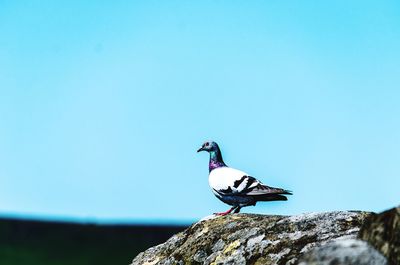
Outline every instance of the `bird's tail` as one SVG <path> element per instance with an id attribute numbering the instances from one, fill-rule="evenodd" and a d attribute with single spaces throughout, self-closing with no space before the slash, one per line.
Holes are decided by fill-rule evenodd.
<path id="1" fill-rule="evenodd" d="M 292 191 L 287 190 L 278 188 L 271 187 L 264 185 L 262 186 L 269 191 L 264 194 L 255 195 L 254 198 L 258 201 L 286 201 L 287 199 L 287 197 L 283 195 L 291 195 L 293 194 Z"/>
<path id="2" fill-rule="evenodd" d="M 293 193 L 292 191 L 279 188 L 270 187 L 262 184 L 262 189 L 266 191 L 270 194 L 287 195 L 293 195 Z"/>
<path id="3" fill-rule="evenodd" d="M 263 195 L 258 195 L 254 196 L 254 199 L 257 201 L 287 201 L 287 197 L 283 195 L 277 194 L 265 194 Z"/>
<path id="4" fill-rule="evenodd" d="M 282 190 L 282 193 L 279 194 L 283 194 L 288 195 L 293 195 L 293 192 L 289 190 Z"/>

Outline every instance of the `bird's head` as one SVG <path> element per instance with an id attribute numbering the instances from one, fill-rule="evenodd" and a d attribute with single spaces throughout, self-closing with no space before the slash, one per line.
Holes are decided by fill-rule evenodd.
<path id="1" fill-rule="evenodd" d="M 198 152 L 205 151 L 210 152 L 217 151 L 218 149 L 218 144 L 215 142 L 211 141 L 208 141 L 204 142 L 202 146 L 196 151 Z"/>

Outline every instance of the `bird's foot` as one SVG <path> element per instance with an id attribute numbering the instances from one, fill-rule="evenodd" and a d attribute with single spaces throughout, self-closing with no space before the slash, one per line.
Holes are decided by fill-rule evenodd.
<path id="1" fill-rule="evenodd" d="M 234 213 L 239 213 L 241 209 L 241 207 L 237 207 L 236 209 L 235 207 Z"/>
<path id="2" fill-rule="evenodd" d="M 229 211 L 225 212 L 215 213 L 212 214 L 219 216 L 223 216 L 227 215 L 232 211 L 227 212 Z"/>
<path id="3" fill-rule="evenodd" d="M 214 215 L 223 216 L 230 214 L 233 210 L 237 208 L 238 207 L 232 207 L 232 208 L 225 212 L 215 213 L 214 214 Z"/>

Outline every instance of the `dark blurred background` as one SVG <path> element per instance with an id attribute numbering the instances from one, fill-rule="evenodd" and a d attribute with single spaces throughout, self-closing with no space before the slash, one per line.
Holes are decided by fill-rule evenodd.
<path id="1" fill-rule="evenodd" d="M 90 224 L 28 220 L 5 218 L 0 218 L 0 264 L 5 265 L 21 265 L 25 264 L 44 265 L 95 265 L 128 264 L 140 252 L 150 247 L 165 241 L 171 236 L 176 233 L 183 230 L 186 226 L 150 225 L 102 225 Z"/>

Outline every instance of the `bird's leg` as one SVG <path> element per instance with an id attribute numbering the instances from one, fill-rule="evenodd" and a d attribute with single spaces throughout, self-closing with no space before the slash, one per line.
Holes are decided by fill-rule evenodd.
<path id="1" fill-rule="evenodd" d="M 240 205 L 239 207 L 238 205 L 234 211 L 234 213 L 239 213 L 241 209 Z"/>
<path id="2" fill-rule="evenodd" d="M 237 208 L 237 206 L 233 206 L 233 207 L 228 210 L 229 211 L 218 213 L 214 213 L 215 215 L 224 216 L 230 213 L 236 208 Z"/>

